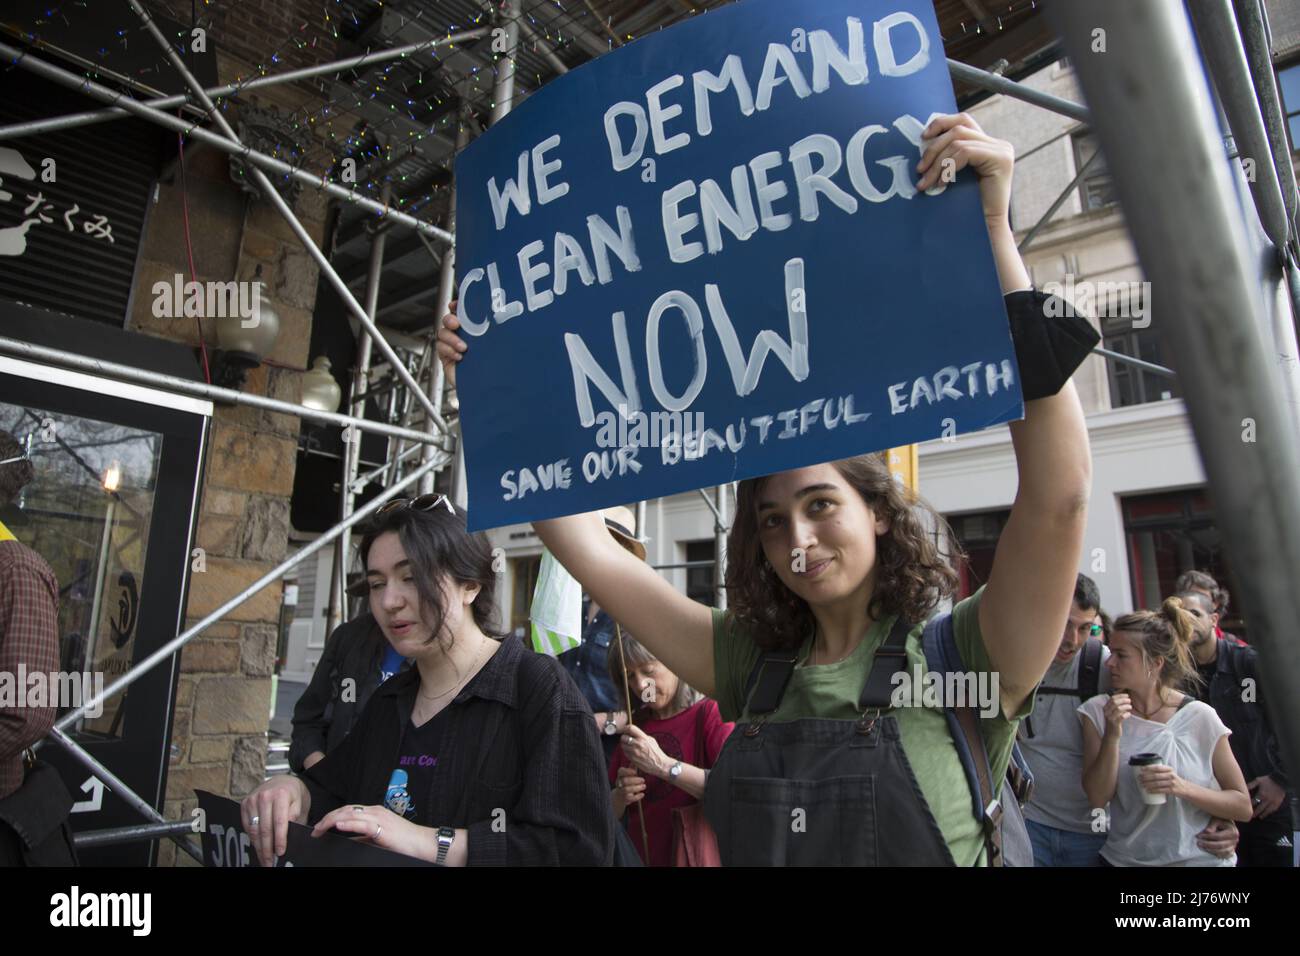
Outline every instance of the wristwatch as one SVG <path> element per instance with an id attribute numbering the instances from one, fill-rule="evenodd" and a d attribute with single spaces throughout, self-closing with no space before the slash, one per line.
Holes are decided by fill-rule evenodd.
<path id="1" fill-rule="evenodd" d="M 435 863 L 438 865 L 445 865 L 448 854 L 454 842 L 455 836 L 455 829 L 448 827 L 440 827 L 437 832 L 437 840 L 438 848 Z"/>
<path id="2" fill-rule="evenodd" d="M 611 736 L 617 734 L 618 728 L 615 719 L 617 711 L 609 711 L 607 715 L 603 728 L 604 733 Z"/>
<path id="3" fill-rule="evenodd" d="M 671 782 L 675 783 L 681 775 L 683 768 L 683 763 L 679 759 L 668 771 Z"/>

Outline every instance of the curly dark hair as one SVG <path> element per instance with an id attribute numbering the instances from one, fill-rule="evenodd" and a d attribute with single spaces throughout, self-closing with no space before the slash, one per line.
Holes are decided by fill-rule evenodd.
<path id="1" fill-rule="evenodd" d="M 939 551 L 934 535 L 938 531 L 945 532 L 955 560 L 961 557 L 960 549 L 945 520 L 930 505 L 892 477 L 883 451 L 830 463 L 861 496 L 877 517 L 889 521 L 889 530 L 877 538 L 876 582 L 867 613 L 874 619 L 895 614 L 916 623 L 927 620 L 938 604 L 956 590 L 959 580 L 947 557 Z M 756 644 L 766 650 L 796 648 L 809 634 L 815 620 L 809 605 L 785 586 L 763 555 L 757 519 L 757 498 L 767 477 L 739 482 L 735 518 L 728 540 L 728 557 L 725 581 L 730 607 L 736 619 L 750 629 Z"/>

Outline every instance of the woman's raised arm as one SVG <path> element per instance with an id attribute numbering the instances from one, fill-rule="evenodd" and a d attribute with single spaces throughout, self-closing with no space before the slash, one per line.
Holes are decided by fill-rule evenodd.
<path id="1" fill-rule="evenodd" d="M 1056 652 L 1070 605 L 1082 546 L 1091 478 L 1091 459 L 1084 416 L 1072 383 L 1067 383 L 1055 395 L 1025 402 L 1025 419 L 1010 426 L 1019 475 L 1019 487 L 1008 523 L 1000 537 L 989 579 L 979 610 L 980 630 L 994 670 L 998 675 L 1003 712 L 1014 715 L 1041 679 Z M 954 171 L 969 166 L 979 175 L 983 209 L 1003 293 L 1028 288 L 1031 281 L 1017 250 L 1008 214 L 1014 152 L 1009 144 L 986 135 L 967 113 L 936 118 L 924 133 L 931 142 L 920 163 L 919 190 L 936 184 L 947 159 Z"/>
<path id="2" fill-rule="evenodd" d="M 534 527 L 547 548 L 608 614 L 637 637 L 668 669 L 706 696 L 715 695 L 712 619 L 710 608 L 680 593 L 650 567 L 620 546 L 609 534 L 599 513 L 592 513 L 534 522 Z"/>

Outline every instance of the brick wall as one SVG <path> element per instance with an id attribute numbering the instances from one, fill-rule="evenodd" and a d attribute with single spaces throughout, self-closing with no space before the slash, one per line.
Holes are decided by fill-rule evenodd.
<path id="1" fill-rule="evenodd" d="M 182 652 L 164 816 L 184 820 L 197 804 L 192 791 L 197 787 L 239 799 L 263 780 L 282 587 L 276 581 L 191 641 Z M 189 627 L 283 560 L 288 552 L 290 498 L 296 466 L 297 418 L 245 407 L 217 406 L 213 418 L 196 544 L 205 551 L 206 571 L 192 573 L 185 625 Z M 309 364 L 308 348 L 318 275 L 318 267 L 272 205 L 241 190 L 229 175 L 229 155 L 193 142 L 186 147 L 185 182 L 195 271 L 198 281 L 252 280 L 259 265 L 266 292 L 280 320 L 279 337 L 265 364 L 250 373 L 243 391 L 293 402 L 299 400 L 302 374 Z M 335 41 L 313 27 L 297 31 L 303 21 L 321 22 L 321 4 L 243 1 L 207 7 L 222 84 L 247 75 L 290 35 L 308 38 L 302 49 L 291 42 L 273 72 L 337 57 Z M 180 175 L 161 187 L 142 246 L 135 305 L 127 327 L 198 347 L 199 331 L 196 319 L 153 316 L 151 285 L 180 273 L 189 280 Z M 324 241 L 327 201 L 319 191 L 303 187 L 293 207 L 316 243 Z M 313 101 L 307 88 L 277 85 L 251 101 L 290 110 Z M 167 841 L 160 849 L 161 865 L 194 863 Z M 203 335 L 210 351 L 216 346 L 213 323 L 205 320 Z M 236 126 L 237 110 L 232 106 L 227 117 Z M 180 7 L 167 12 L 180 19 Z"/>

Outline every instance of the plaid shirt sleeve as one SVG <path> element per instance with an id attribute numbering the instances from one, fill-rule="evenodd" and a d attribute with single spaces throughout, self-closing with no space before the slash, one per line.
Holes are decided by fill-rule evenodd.
<path id="1" fill-rule="evenodd" d="M 21 784 L 23 775 L 21 755 L 23 750 L 45 736 L 54 722 L 56 711 L 54 707 L 26 708 L 26 687 L 18 685 L 19 664 L 24 664 L 26 673 L 58 671 L 60 663 L 57 615 L 58 591 L 56 579 L 46 562 L 32 550 L 16 542 L 2 542 L 0 546 L 0 680 L 9 685 L 17 699 L 0 704 L 0 795 L 9 793 Z"/>

